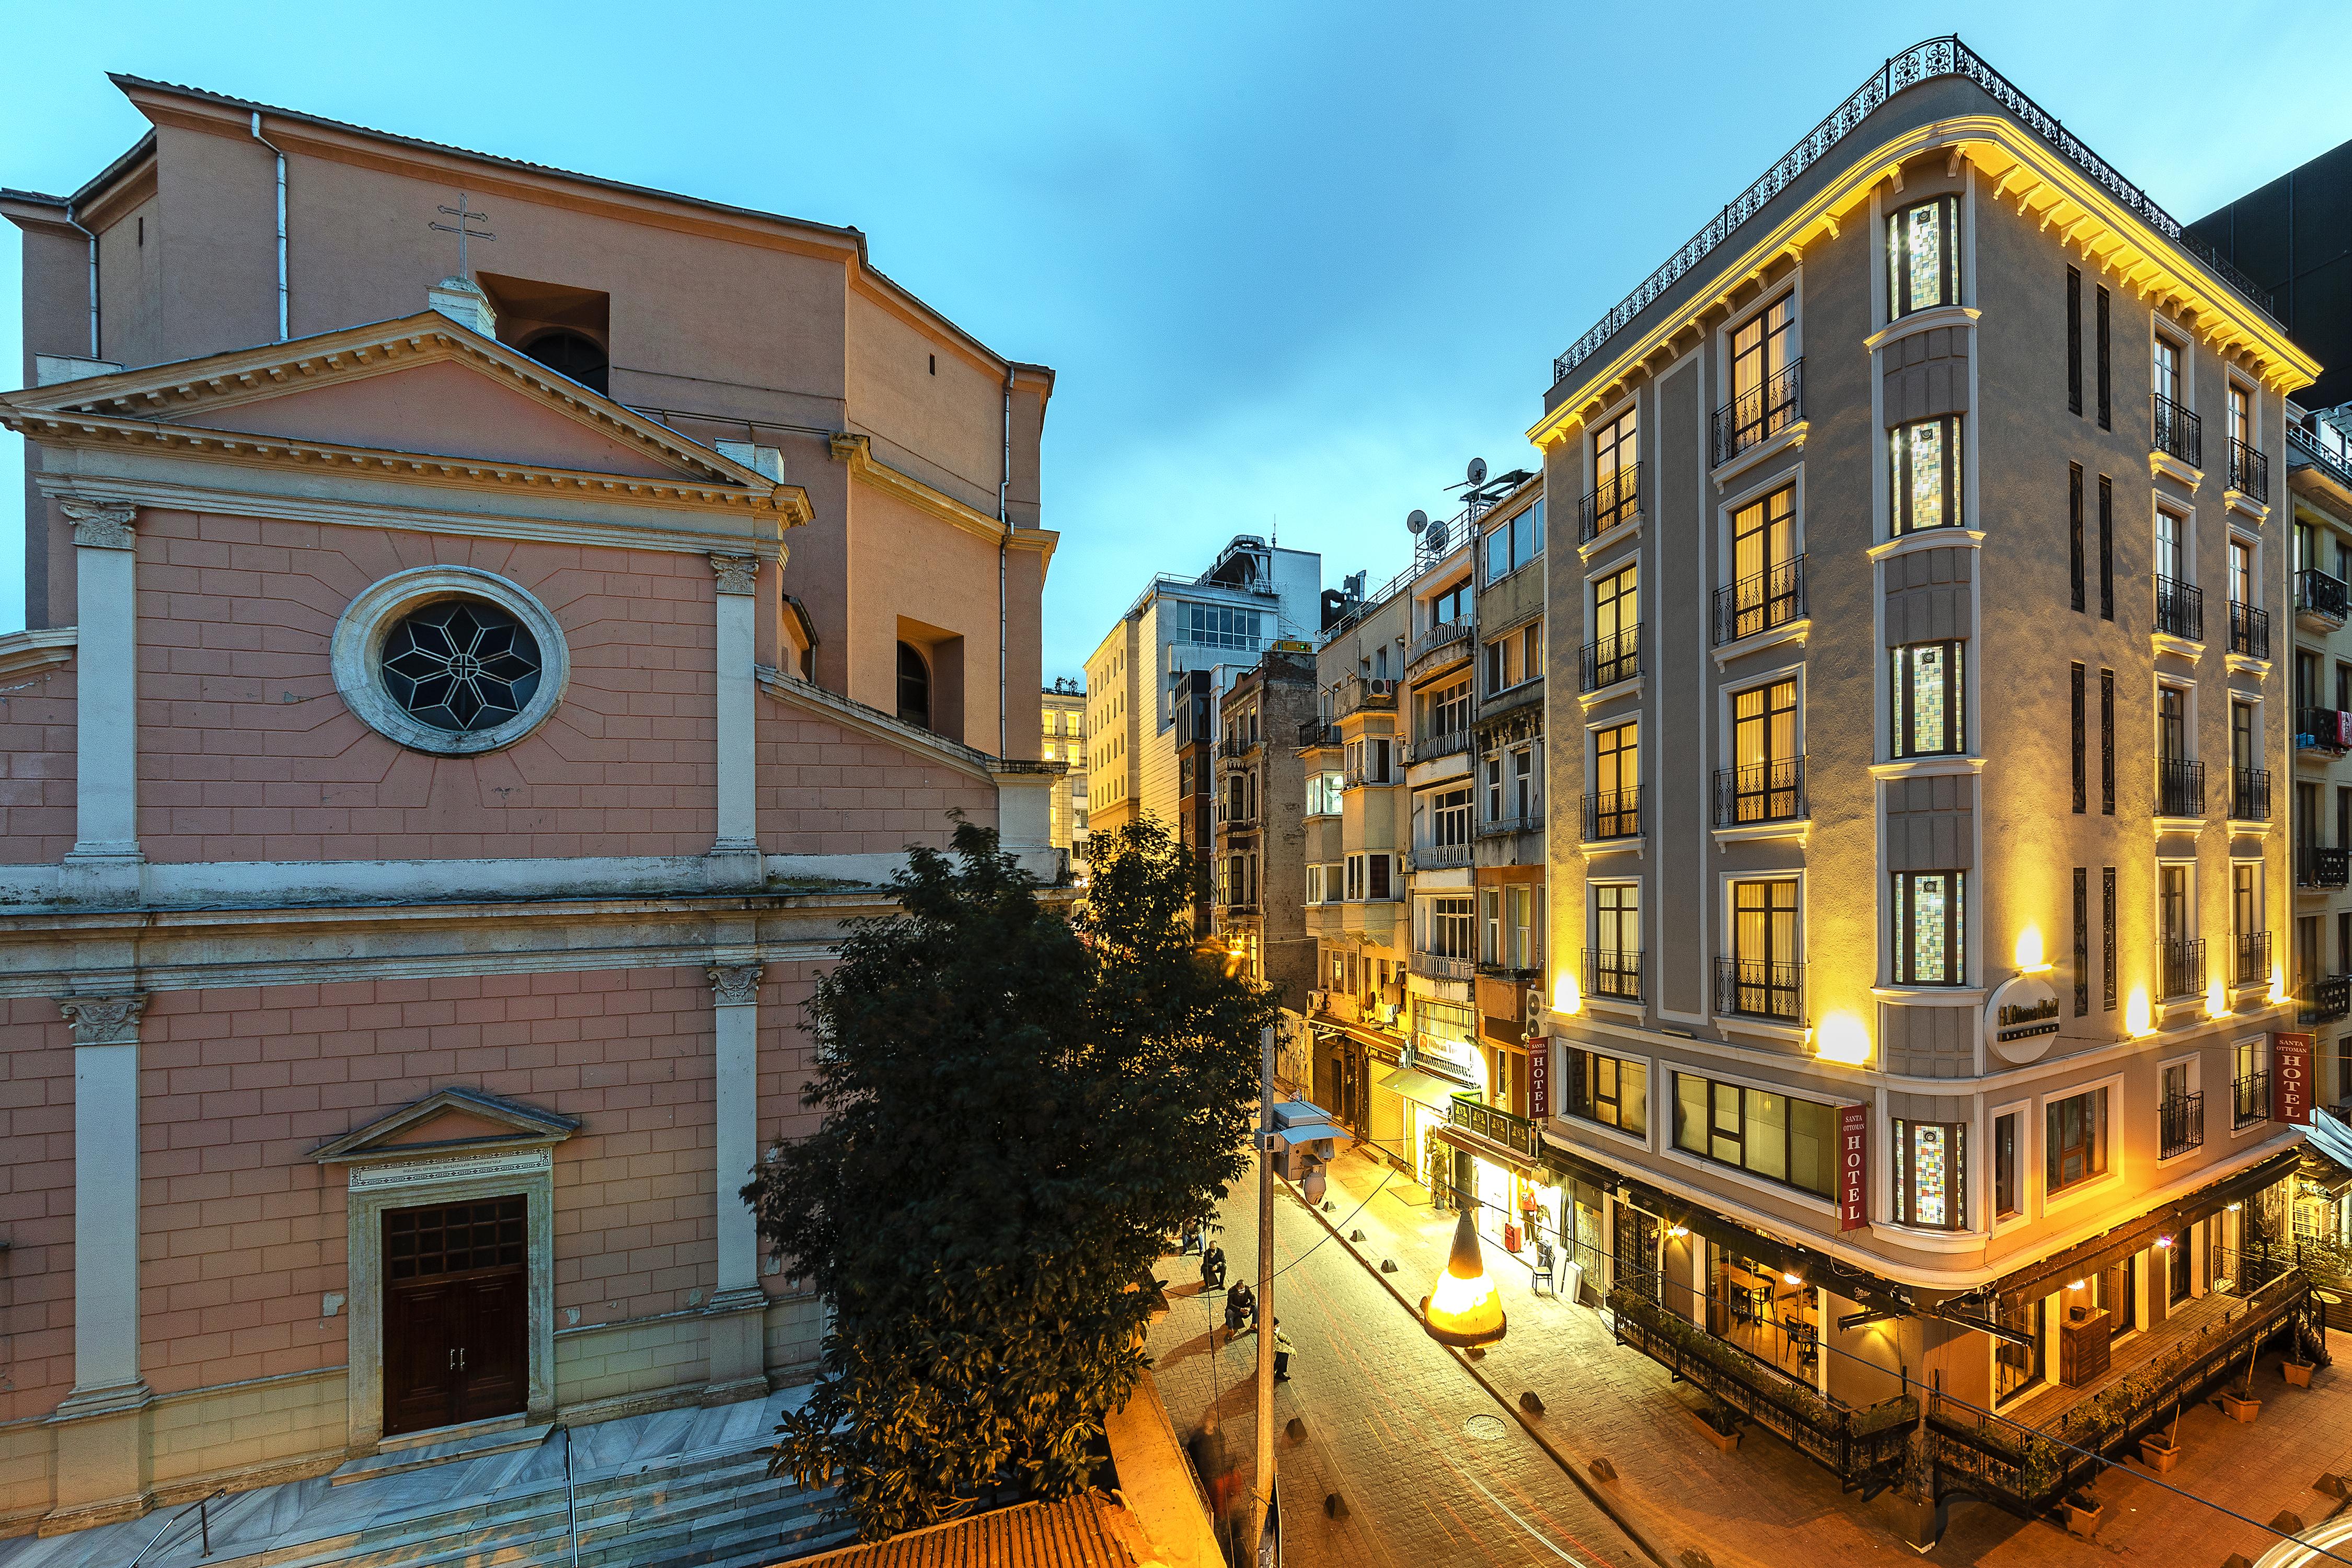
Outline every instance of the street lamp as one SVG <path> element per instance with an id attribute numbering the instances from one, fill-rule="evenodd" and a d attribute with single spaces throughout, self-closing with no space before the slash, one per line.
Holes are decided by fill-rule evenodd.
<path id="1" fill-rule="evenodd" d="M 1427 1332 L 1441 1342 L 1463 1349 L 1489 1345 L 1504 1338 L 1507 1325 L 1496 1285 L 1486 1270 L 1470 1208 L 1462 1209 L 1448 1261 L 1422 1306 Z"/>

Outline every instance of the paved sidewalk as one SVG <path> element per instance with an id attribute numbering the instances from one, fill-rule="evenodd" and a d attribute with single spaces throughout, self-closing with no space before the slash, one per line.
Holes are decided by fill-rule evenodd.
<path id="1" fill-rule="evenodd" d="M 1595 1310 L 1529 1292 L 1528 1267 L 1491 1245 L 1486 1257 L 1500 1283 L 1510 1324 L 1507 1338 L 1474 1365 L 1507 1399 L 1532 1390 L 1546 1410 L 1529 1420 L 1553 1449 L 1582 1467 L 1606 1458 L 1618 1475 L 1601 1489 L 1636 1532 L 1675 1568 L 1790 1568 L 1790 1563 L 1908 1563 L 1916 1552 L 1895 1533 L 1884 1507 L 1842 1493 L 1834 1478 L 1773 1436 L 1749 1425 L 1735 1455 L 1721 1454 L 1701 1436 L 1696 1415 L 1705 1397 L 1635 1350 L 1618 1346 Z M 2289 1510 L 2309 1527 L 2344 1506 L 2311 1488 L 2322 1473 L 2352 1474 L 2352 1335 L 2330 1333 L 2337 1365 L 2318 1373 L 2309 1392 L 2287 1388 L 2270 1356 L 2255 1380 L 2264 1402 L 2256 1425 L 2240 1427 L 2208 1404 L 2184 1413 L 2179 1434 L 2185 1456 L 2166 1481 L 2264 1522 Z M 1945 1563 L 2074 1568 L 2122 1557 L 2164 1568 L 2218 1568 L 2232 1552 L 2256 1558 L 2278 1538 L 2168 1492 L 2135 1462 L 2099 1483 L 2106 1511 L 2096 1542 L 2084 1542 L 2048 1522 L 2021 1521 L 1986 1503 L 1957 1505 L 1931 1557 Z M 1415 1301 L 1444 1261 L 1456 1216 L 1433 1210 L 1426 1191 L 1360 1151 L 1349 1151 L 1330 1166 L 1325 1221 L 1368 1273 Z M 1383 1258 L 1399 1264 L 1393 1276 L 1376 1273 Z"/>

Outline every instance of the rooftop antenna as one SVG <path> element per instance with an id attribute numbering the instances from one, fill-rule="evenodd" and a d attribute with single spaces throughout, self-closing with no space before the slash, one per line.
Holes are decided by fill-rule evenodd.
<path id="1" fill-rule="evenodd" d="M 467 226 L 471 221 L 487 221 L 486 212 L 467 211 L 468 196 L 461 191 L 457 207 L 439 206 L 436 211 L 459 220 L 454 226 L 434 222 L 428 226 L 433 230 L 454 233 L 458 237 L 458 277 L 469 277 L 467 249 L 467 237 L 494 240 L 496 236 L 485 230 L 473 230 Z"/>

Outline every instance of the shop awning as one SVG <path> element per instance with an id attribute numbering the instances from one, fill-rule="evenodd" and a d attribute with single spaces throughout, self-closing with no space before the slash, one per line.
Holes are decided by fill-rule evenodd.
<path id="1" fill-rule="evenodd" d="M 1456 1094 L 1469 1088 L 1412 1067 L 1400 1067 L 1378 1081 L 1374 1087 L 1388 1090 L 1432 1110 L 1444 1111 Z"/>
<path id="2" fill-rule="evenodd" d="M 2159 1236 L 2176 1236 L 2204 1218 L 2263 1190 L 2293 1173 L 2304 1156 L 2301 1145 L 2277 1152 L 2111 1229 L 1998 1280 L 1991 1287 L 2003 1310 L 2045 1297 L 2071 1282 L 2101 1273 L 2151 1246 Z"/>
<path id="3" fill-rule="evenodd" d="M 2352 1187 L 2352 1131 L 2326 1110 L 2312 1110 L 2305 1129 L 2306 1141 L 2298 1173 L 2304 1182 L 2321 1190 L 2330 1200 L 2340 1197 Z"/>

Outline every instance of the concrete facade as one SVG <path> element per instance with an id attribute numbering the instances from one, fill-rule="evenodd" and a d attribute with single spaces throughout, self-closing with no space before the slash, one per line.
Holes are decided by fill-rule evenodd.
<path id="1" fill-rule="evenodd" d="M 1217 933 L 1242 959 L 1249 974 L 1277 988 L 1283 1007 L 1296 1017 L 1308 1010 L 1308 992 L 1317 987 L 1316 940 L 1306 932 L 1305 772 L 1296 742 L 1302 726 L 1317 721 L 1318 694 L 1314 655 L 1301 643 L 1274 648 L 1234 682 L 1220 704 L 1213 778 L 1216 816 Z"/>

